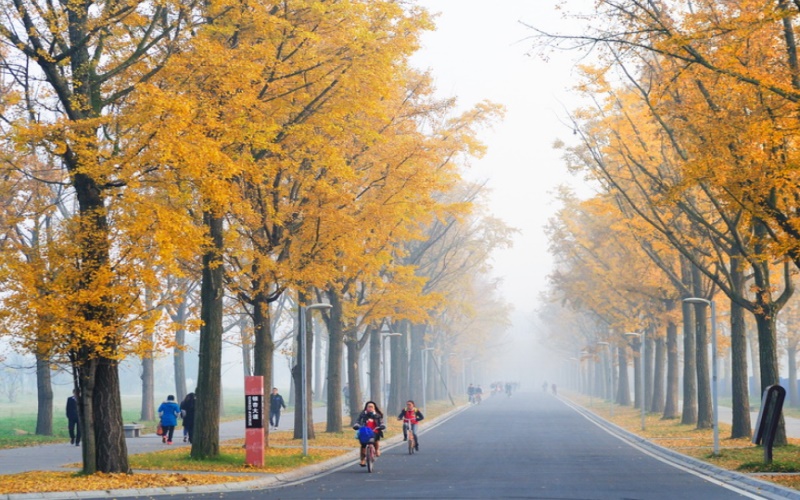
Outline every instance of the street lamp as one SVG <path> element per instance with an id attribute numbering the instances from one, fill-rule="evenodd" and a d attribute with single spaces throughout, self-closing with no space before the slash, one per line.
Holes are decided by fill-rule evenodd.
<path id="1" fill-rule="evenodd" d="M 641 430 L 645 431 L 645 415 L 646 411 L 645 408 L 646 404 L 645 402 L 646 398 L 645 365 L 645 333 L 636 333 L 631 332 L 623 334 L 626 336 L 640 338 L 640 395 L 641 417 Z"/>
<path id="2" fill-rule="evenodd" d="M 391 337 L 402 336 L 402 333 L 390 332 L 381 332 L 381 346 L 382 368 L 382 376 L 383 380 L 381 388 L 381 392 L 383 395 L 383 403 L 384 408 L 388 407 L 388 393 L 386 389 L 388 380 L 386 374 L 386 358 L 385 353 L 384 342 L 383 342 L 386 337 Z"/>
<path id="3" fill-rule="evenodd" d="M 301 368 L 301 400 L 300 404 L 301 408 L 302 428 L 302 452 L 304 456 L 308 456 L 308 419 L 307 410 L 308 412 L 307 389 L 306 336 L 306 317 L 307 311 L 317 309 L 329 309 L 333 306 L 323 303 L 316 303 L 306 306 L 300 306 L 300 324 L 299 328 L 300 334 L 300 347 L 301 355 L 299 360 Z"/>
<path id="4" fill-rule="evenodd" d="M 688 303 L 709 305 L 711 309 L 711 339 L 712 361 L 712 398 L 713 420 L 713 453 L 715 456 L 719 455 L 719 437 L 718 414 L 718 400 L 717 381 L 718 377 L 717 356 L 716 319 L 715 301 L 697 297 L 683 298 L 683 302 Z"/>
<path id="5" fill-rule="evenodd" d="M 423 412 L 426 413 L 426 400 L 427 378 L 427 352 L 435 349 L 432 347 L 422 349 L 423 356 L 422 377 L 422 404 Z"/>

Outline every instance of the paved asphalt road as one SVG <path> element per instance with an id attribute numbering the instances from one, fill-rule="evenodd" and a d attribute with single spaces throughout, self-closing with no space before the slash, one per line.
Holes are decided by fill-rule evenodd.
<path id="1" fill-rule="evenodd" d="M 428 499 L 485 499 L 508 498 L 547 499 L 692 499 L 776 498 L 768 494 L 762 495 L 739 489 L 720 476 L 716 479 L 699 474 L 690 467 L 671 464 L 605 430 L 559 399 L 544 393 L 520 393 L 510 397 L 496 396 L 468 409 L 437 425 L 425 428 L 420 437 L 421 452 L 410 457 L 403 446 L 386 447 L 376 464 L 376 469 L 371 475 L 353 461 L 320 475 L 277 488 L 204 495 L 190 494 L 191 498 L 221 498 L 237 500 L 255 498 L 286 499 L 376 499 L 399 498 Z"/>

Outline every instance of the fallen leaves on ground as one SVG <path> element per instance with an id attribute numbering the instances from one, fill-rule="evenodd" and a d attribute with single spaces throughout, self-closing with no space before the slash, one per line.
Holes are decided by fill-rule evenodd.
<path id="1" fill-rule="evenodd" d="M 124 474 L 120 473 L 83 475 L 70 472 L 48 472 L 36 471 L 17 474 L 0 476 L 0 493 L 6 494 L 56 492 L 65 491 L 84 491 L 149 488 L 202 485 L 251 480 L 250 476 L 230 476 L 203 474 L 161 473 L 163 474 L 149 473 Z"/>

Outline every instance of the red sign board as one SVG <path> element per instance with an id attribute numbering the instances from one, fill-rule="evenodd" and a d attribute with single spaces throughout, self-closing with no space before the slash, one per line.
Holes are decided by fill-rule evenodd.
<path id="1" fill-rule="evenodd" d="M 264 418 L 264 387 L 263 376 L 246 376 L 245 381 L 245 421 L 246 425 L 245 434 L 246 464 L 260 467 L 264 465 L 264 457 L 265 437 L 263 424 Z"/>

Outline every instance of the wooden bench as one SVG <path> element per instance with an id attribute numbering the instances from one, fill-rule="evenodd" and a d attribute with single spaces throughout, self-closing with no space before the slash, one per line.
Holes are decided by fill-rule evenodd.
<path id="1" fill-rule="evenodd" d="M 124 433 L 126 438 L 135 437 L 140 437 L 140 431 L 145 428 L 143 424 L 132 423 L 134 424 L 123 424 Z"/>

